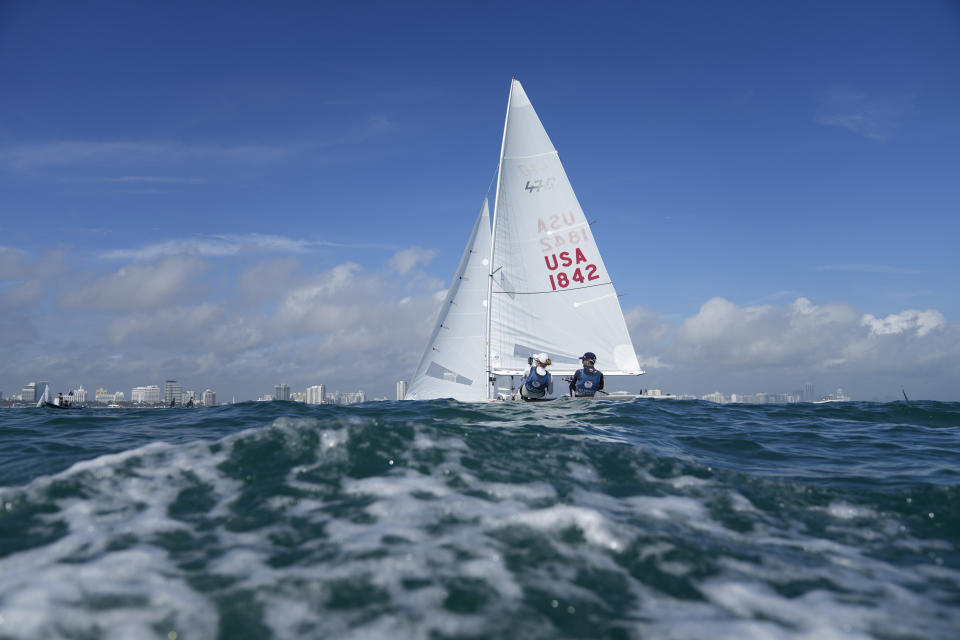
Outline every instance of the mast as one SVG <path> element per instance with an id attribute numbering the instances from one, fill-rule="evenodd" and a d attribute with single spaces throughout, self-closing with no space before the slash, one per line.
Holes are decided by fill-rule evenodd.
<path id="1" fill-rule="evenodd" d="M 510 87 L 508 94 L 508 103 L 506 111 L 497 176 L 497 183 L 492 224 L 490 254 L 488 272 L 487 315 L 486 352 L 488 399 L 494 399 L 496 389 L 490 390 L 492 368 L 491 357 L 492 300 L 493 274 L 495 270 L 493 262 L 496 239 L 499 200 L 501 183 L 504 152 L 515 78 L 511 78 Z"/>

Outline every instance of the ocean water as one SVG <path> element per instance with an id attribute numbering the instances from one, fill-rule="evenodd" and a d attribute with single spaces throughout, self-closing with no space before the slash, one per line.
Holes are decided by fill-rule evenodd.
<path id="1" fill-rule="evenodd" d="M 630 402 L 497 403 L 470 406 L 451 401 L 371 403 L 351 408 L 263 402 L 194 410 L 0 410 L 0 638 L 34 639 L 455 638 L 809 638 L 956 639 L 960 630 L 960 403 L 722 406 L 699 402 L 638 400 Z"/>

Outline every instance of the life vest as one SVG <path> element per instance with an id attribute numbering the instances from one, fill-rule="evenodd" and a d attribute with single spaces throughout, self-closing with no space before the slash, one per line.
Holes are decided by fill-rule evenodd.
<path id="1" fill-rule="evenodd" d="M 551 379 L 551 375 L 549 371 L 545 371 L 545 375 L 541 376 L 536 372 L 537 366 L 532 366 L 524 381 L 524 387 L 526 391 L 526 395 L 530 397 L 541 397 L 545 395 Z"/>
<path id="2" fill-rule="evenodd" d="M 577 396 L 582 396 L 591 397 L 595 395 L 599 387 L 602 376 L 601 372 L 592 368 L 593 374 L 586 373 L 586 369 L 580 369 L 576 383 L 575 392 Z"/>

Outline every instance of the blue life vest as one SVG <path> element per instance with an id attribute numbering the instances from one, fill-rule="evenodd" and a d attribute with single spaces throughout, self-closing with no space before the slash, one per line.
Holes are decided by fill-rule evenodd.
<path id="1" fill-rule="evenodd" d="M 540 397 L 545 395 L 551 379 L 551 375 L 548 370 L 542 377 L 536 372 L 536 366 L 532 366 L 523 383 L 528 395 L 532 397 Z"/>
<path id="2" fill-rule="evenodd" d="M 599 387 L 600 382 L 602 378 L 602 373 L 594 368 L 592 374 L 588 374 L 585 369 L 580 369 L 576 384 L 576 395 L 591 397 L 595 395 Z"/>

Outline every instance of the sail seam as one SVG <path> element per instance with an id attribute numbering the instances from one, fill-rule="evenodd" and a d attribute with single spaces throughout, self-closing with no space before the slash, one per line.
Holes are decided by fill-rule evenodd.
<path id="1" fill-rule="evenodd" d="M 534 158 L 552 155 L 558 156 L 558 152 L 555 150 L 553 151 L 540 153 L 531 155 L 521 156 L 504 156 L 504 159 L 511 160 L 518 160 Z"/>
<path id="2" fill-rule="evenodd" d="M 565 293 L 603 286 L 612 286 L 612 282 L 605 283 L 601 283 L 574 288 L 559 290 L 550 290 L 526 292 L 510 291 L 493 291 L 492 294 L 524 295 L 551 294 L 556 293 Z"/>

